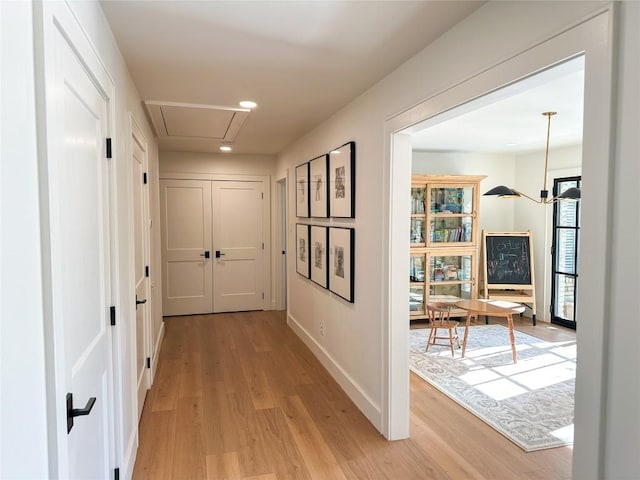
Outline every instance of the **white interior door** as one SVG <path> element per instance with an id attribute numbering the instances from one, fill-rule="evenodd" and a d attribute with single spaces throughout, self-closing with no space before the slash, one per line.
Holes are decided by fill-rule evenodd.
<path id="1" fill-rule="evenodd" d="M 213 270 L 213 300 L 214 312 L 257 310 L 263 309 L 264 289 L 263 266 L 264 260 L 263 227 L 263 191 L 261 182 L 239 181 L 215 181 L 213 187 L 213 243 L 214 247 Z"/>
<path id="2" fill-rule="evenodd" d="M 150 358 L 149 308 L 150 302 L 148 302 L 150 291 L 148 272 L 149 258 L 149 221 L 148 186 L 146 180 L 147 162 L 146 147 L 140 140 L 134 131 L 132 131 L 131 146 L 131 159 L 133 182 L 134 243 L 135 296 L 136 300 L 136 316 L 135 327 L 136 349 L 136 364 L 138 420 L 141 416 L 147 391 L 150 387 L 150 371 L 147 365 L 147 358 Z"/>
<path id="3" fill-rule="evenodd" d="M 211 199 L 211 181 L 183 180 L 161 180 L 160 185 L 162 228 L 163 296 L 163 315 L 172 315 L 208 313 L 213 312 L 212 293 L 212 222 Z"/>
<path id="4" fill-rule="evenodd" d="M 105 141 L 108 131 L 108 98 L 93 75 L 96 62 L 87 64 L 79 52 L 88 52 L 86 40 L 76 33 L 73 21 L 46 24 L 45 51 L 50 75 L 47 79 L 47 157 L 49 198 L 50 250 L 51 274 L 51 305 L 55 347 L 57 410 L 58 478 L 110 478 L 113 418 L 111 358 L 112 339 L 109 318 L 111 283 L 109 251 L 110 240 L 109 219 L 109 161 L 105 156 Z M 67 414 L 67 404 L 74 410 L 88 409 L 87 415 L 75 416 Z M 69 416 L 74 424 L 66 423 Z"/>

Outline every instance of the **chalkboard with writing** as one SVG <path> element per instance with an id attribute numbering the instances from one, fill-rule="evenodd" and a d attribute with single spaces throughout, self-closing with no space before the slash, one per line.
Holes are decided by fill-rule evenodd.
<path id="1" fill-rule="evenodd" d="M 485 240 L 486 282 L 490 285 L 532 285 L 531 262 L 531 245 L 529 232 L 520 235 L 514 234 L 507 235 L 493 234 L 486 234 Z"/>

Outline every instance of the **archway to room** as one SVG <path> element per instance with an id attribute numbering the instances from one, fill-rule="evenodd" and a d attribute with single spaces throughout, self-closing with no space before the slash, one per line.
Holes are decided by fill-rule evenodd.
<path id="1" fill-rule="evenodd" d="M 515 443 L 502 448 L 514 455 L 526 455 L 525 451 L 566 446 L 538 452 L 533 462 L 543 459 L 552 477 L 568 476 L 571 463 L 573 430 L 573 403 L 576 341 L 574 331 L 549 325 L 552 280 L 550 251 L 555 204 L 537 204 L 525 198 L 507 199 L 481 195 L 497 185 L 507 185 L 535 198 L 541 189 L 552 191 L 556 177 L 580 176 L 584 79 L 584 56 L 579 56 L 440 114 L 401 132 L 409 136 L 412 148 L 410 298 L 410 335 L 411 401 L 413 416 L 434 424 L 431 412 L 420 407 L 428 402 L 442 416 L 451 416 L 467 436 L 484 435 L 484 444 L 503 440 L 498 431 Z M 427 319 L 426 304 L 443 306 L 460 323 L 457 331 L 463 340 L 465 311 L 454 307 L 453 301 L 485 297 L 484 278 L 486 255 L 481 255 L 485 232 L 530 232 L 533 282 L 536 289 L 538 327 L 532 326 L 531 319 L 536 310 L 533 304 L 524 301 L 526 317 L 514 319 L 518 359 L 518 364 L 512 364 L 505 319 L 492 317 L 489 325 L 472 325 L 464 360 L 459 347 L 451 353 L 446 331 L 439 330 L 439 341 L 425 352 L 428 336 L 434 331 Z M 556 111 L 551 125 L 548 176 L 543 183 L 547 121 L 541 112 Z M 503 419 L 512 416 L 519 411 L 519 426 L 528 425 L 529 432 L 524 435 Z M 528 416 L 528 412 L 535 412 L 541 397 L 549 401 L 544 415 Z M 578 212 L 576 201 L 560 208 Z M 453 442 L 448 432 L 442 431 L 444 441 Z M 554 380 L 539 382 L 532 380 L 541 376 Z M 456 407 L 457 403 L 473 413 L 467 413 Z M 519 286 L 502 293 L 506 297 Z M 474 421 L 473 414 L 485 422 Z"/>
<path id="2" fill-rule="evenodd" d="M 583 212 L 582 233 L 581 258 L 589 257 L 589 263 L 582 262 L 582 277 L 605 278 L 606 258 L 598 258 L 597 253 L 608 245 L 606 233 L 601 227 L 603 219 L 607 219 L 611 201 L 607 183 L 610 176 L 610 102 L 611 80 L 608 74 L 611 58 L 609 38 L 604 38 L 610 12 L 605 12 L 474 76 L 437 94 L 403 113 L 389 119 L 385 124 L 387 151 L 389 213 L 388 220 L 388 277 L 385 281 L 388 292 L 388 319 L 385 342 L 390 347 L 385 353 L 383 387 L 385 391 L 383 409 L 385 433 L 391 439 L 409 437 L 409 384 L 407 352 L 409 337 L 405 322 L 398 321 L 409 317 L 407 294 L 409 286 L 409 246 L 407 240 L 410 210 L 411 145 L 407 129 L 520 80 L 584 54 L 587 60 L 585 70 L 585 109 L 582 172 L 585 188 L 588 184 L 604 188 L 598 194 L 586 187 L 581 202 Z M 577 370 L 576 405 L 576 442 L 574 450 L 574 474 L 596 471 L 601 460 L 598 449 L 604 388 L 602 382 L 604 351 L 601 341 L 608 295 L 604 287 L 582 281 L 578 306 L 591 328 L 578 330 L 578 356 L 582 359 Z"/>

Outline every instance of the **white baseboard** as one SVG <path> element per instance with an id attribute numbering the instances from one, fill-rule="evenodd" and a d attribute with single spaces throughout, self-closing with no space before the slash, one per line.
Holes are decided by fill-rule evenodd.
<path id="1" fill-rule="evenodd" d="M 124 464 L 120 469 L 120 478 L 124 480 L 131 480 L 137 455 L 138 441 L 138 429 L 136 428 L 132 433 L 127 443 L 127 447 L 125 451 L 125 459 Z M 151 368 L 151 379 L 150 383 L 153 384 L 157 368 L 157 364 L 159 357 L 160 349 L 164 335 L 165 329 L 165 325 L 163 320 L 154 346 L 154 354 L 152 355 Z"/>
<path id="2" fill-rule="evenodd" d="M 154 347 L 154 353 L 152 357 L 151 366 L 151 385 L 153 385 L 157 368 L 160 351 L 160 347 L 161 347 L 164 335 L 165 329 L 165 324 L 162 320 L 161 325 Z"/>
<path id="3" fill-rule="evenodd" d="M 125 451 L 125 458 L 124 465 L 120 467 L 120 478 L 124 480 L 131 480 L 132 476 L 137 453 L 138 441 L 138 430 L 137 428 L 133 430 L 128 442 L 127 443 L 127 447 Z"/>
<path id="4" fill-rule="evenodd" d="M 312 336 L 289 314 L 287 316 L 287 323 L 298 336 L 302 340 L 355 404 L 358 408 L 380 433 L 382 431 L 382 417 L 380 408 L 360 387 L 350 376 Z"/>

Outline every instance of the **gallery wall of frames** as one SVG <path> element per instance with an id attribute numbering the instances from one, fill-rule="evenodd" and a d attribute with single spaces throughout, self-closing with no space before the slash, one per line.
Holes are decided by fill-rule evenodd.
<path id="1" fill-rule="evenodd" d="M 355 142 L 348 142 L 340 147 L 297 166 L 295 170 L 296 200 L 296 217 L 303 219 L 355 219 Z M 350 227 L 312 223 L 297 223 L 295 236 L 296 250 L 296 272 L 321 287 L 327 289 L 348 302 L 354 303 L 355 229 Z"/>

